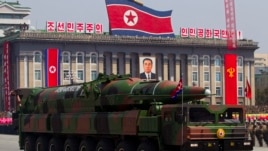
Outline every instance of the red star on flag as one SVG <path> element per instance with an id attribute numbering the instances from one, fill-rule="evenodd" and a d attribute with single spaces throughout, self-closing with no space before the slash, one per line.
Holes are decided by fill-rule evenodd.
<path id="1" fill-rule="evenodd" d="M 131 22 L 134 23 L 135 23 L 134 20 L 135 17 L 136 19 L 136 16 L 133 16 L 132 13 L 131 11 L 129 15 L 126 15 L 126 16 L 128 19 L 127 23 Z"/>

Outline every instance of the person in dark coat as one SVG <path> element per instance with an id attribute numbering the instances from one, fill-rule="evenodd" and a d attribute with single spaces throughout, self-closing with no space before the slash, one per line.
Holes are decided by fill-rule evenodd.
<path id="1" fill-rule="evenodd" d="M 268 147 L 268 121 L 264 121 L 266 122 L 263 124 L 265 124 L 263 132 L 263 137 L 264 141 Z"/>
<path id="2" fill-rule="evenodd" d="M 254 123 L 256 122 L 249 122 L 248 129 L 250 135 L 251 141 L 252 139 L 253 146 L 255 146 L 255 131 L 256 125 Z"/>
<path id="3" fill-rule="evenodd" d="M 258 121 L 257 124 L 256 131 L 255 135 L 256 133 L 256 137 L 260 147 L 264 146 L 263 145 L 263 127 L 262 123 Z"/>

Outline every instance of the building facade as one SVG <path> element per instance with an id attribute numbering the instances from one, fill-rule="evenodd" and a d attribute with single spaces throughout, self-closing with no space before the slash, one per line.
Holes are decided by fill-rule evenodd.
<path id="1" fill-rule="evenodd" d="M 268 54 L 262 53 L 256 53 L 254 54 L 255 62 L 255 89 L 256 99 L 258 103 L 258 105 L 267 105 L 267 103 L 266 103 L 268 98 L 267 94 L 268 90 Z"/>
<path id="2" fill-rule="evenodd" d="M 268 67 L 268 54 L 262 53 L 255 53 L 254 55 L 255 63 L 255 67 Z"/>
<path id="3" fill-rule="evenodd" d="M 28 29 L 30 24 L 30 20 L 28 19 L 26 19 L 24 18 L 31 14 L 29 13 L 31 12 L 30 8 L 26 7 L 22 7 L 18 1 L 16 2 L 12 2 L 0 1 L 0 37 L 3 37 L 10 32 L 18 31 L 22 30 L 26 30 Z"/>
<path id="4" fill-rule="evenodd" d="M 238 104 L 254 105 L 254 93 L 252 101 L 246 100 L 244 92 L 246 78 L 250 80 L 251 85 L 254 85 L 254 51 L 258 48 L 258 44 L 250 40 L 239 40 L 237 50 L 231 51 L 227 50 L 225 40 L 216 39 L 178 38 L 163 38 L 141 37 L 98 35 L 62 33 L 50 33 L 34 32 L 26 31 L 2 39 L 0 54 L 3 57 L 3 42 L 8 41 L 10 45 L 10 69 L 11 89 L 31 87 L 44 87 L 46 78 L 45 75 L 44 51 L 48 48 L 57 48 L 61 50 L 60 77 L 60 81 L 61 85 L 69 84 L 73 81 L 79 83 L 96 79 L 98 73 L 113 74 L 131 74 L 132 77 L 138 77 L 142 70 L 140 66 L 140 57 L 150 57 L 156 59 L 154 64 L 157 80 L 166 80 L 179 81 L 181 77 L 184 85 L 197 85 L 210 89 L 213 95 L 203 100 L 212 104 L 225 104 L 225 98 L 224 55 L 228 53 L 233 53 L 237 55 L 237 84 Z M 0 84 L 3 85 L 3 73 L 0 76 Z M 3 58 L 2 58 L 0 67 L 3 68 Z M 3 99 L 3 89 L 0 97 Z M 252 87 L 252 92 L 254 92 L 254 87 Z"/>

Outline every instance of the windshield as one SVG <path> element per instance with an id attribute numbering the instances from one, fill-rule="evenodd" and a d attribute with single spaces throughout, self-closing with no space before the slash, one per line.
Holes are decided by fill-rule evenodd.
<path id="1" fill-rule="evenodd" d="M 243 123 L 243 110 L 240 108 L 229 108 L 220 113 L 218 112 L 210 112 L 205 108 L 190 108 L 189 111 L 189 121 L 192 122 L 196 122 L 201 123 L 199 122 L 206 123 L 216 123 L 217 119 L 219 123 Z"/>
<path id="2" fill-rule="evenodd" d="M 230 108 L 228 109 L 224 112 L 218 115 L 220 116 L 218 118 L 220 123 L 242 123 L 243 121 L 243 110 L 240 108 Z"/>
<path id="3" fill-rule="evenodd" d="M 206 108 L 190 108 L 189 113 L 189 118 L 190 122 L 211 122 L 211 123 L 215 122 L 215 114 L 210 113 Z"/>

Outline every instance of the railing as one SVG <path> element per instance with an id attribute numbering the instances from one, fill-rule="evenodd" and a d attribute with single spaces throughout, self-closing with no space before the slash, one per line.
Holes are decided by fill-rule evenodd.
<path id="1" fill-rule="evenodd" d="M 201 46 L 208 47 L 214 46 L 212 47 L 218 46 L 222 46 L 226 47 L 226 40 L 216 39 L 211 39 L 189 38 L 172 38 L 150 37 L 146 37 L 124 36 L 117 36 L 90 34 L 68 33 L 50 33 L 37 31 L 31 32 L 32 31 L 27 31 L 25 32 L 21 32 L 18 36 L 17 38 L 20 39 L 31 40 L 35 41 L 36 40 L 41 41 L 39 40 L 46 41 L 61 41 L 84 42 L 93 43 L 116 44 L 125 44 L 148 45 L 154 45 L 177 46 Z M 247 47 L 258 48 L 258 43 L 251 40 L 247 40 L 246 39 L 242 40 L 238 40 L 237 44 L 239 48 L 240 47 Z"/>

